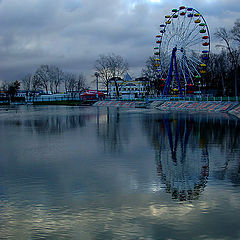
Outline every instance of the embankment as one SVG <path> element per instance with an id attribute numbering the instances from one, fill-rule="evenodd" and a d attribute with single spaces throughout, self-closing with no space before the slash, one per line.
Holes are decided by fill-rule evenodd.
<path id="1" fill-rule="evenodd" d="M 217 112 L 228 113 L 236 116 L 240 119 L 240 103 L 238 102 L 232 102 L 210 101 L 154 101 L 150 104 L 147 104 L 143 102 L 133 101 L 100 101 L 96 103 L 95 102 L 94 106 L 117 107 L 122 107 L 131 108 L 140 107 L 154 108 L 158 109 L 162 111 L 185 111 L 190 112 L 188 111 L 203 112 Z"/>
<path id="2" fill-rule="evenodd" d="M 185 111 L 210 112 L 217 112 L 228 113 L 236 116 L 240 118 L 240 106 L 239 102 L 214 102 L 188 101 L 154 101 L 149 107 L 153 106 L 158 109 L 162 111 Z"/>
<path id="3" fill-rule="evenodd" d="M 97 106 L 110 107 L 117 107 L 134 108 L 142 105 L 145 106 L 146 106 L 144 102 L 136 101 L 99 101 L 95 103 L 94 102 L 93 106 Z"/>

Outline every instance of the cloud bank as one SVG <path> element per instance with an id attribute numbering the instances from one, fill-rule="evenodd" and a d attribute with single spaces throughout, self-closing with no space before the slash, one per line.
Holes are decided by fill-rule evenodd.
<path id="1" fill-rule="evenodd" d="M 171 8 L 176 8 L 182 5 L 195 8 L 201 12 L 207 21 L 212 35 L 215 32 L 216 28 L 222 26 L 229 28 L 233 25 L 234 21 L 239 17 L 240 7 L 238 0 L 204 0 L 200 1 L 194 0 L 189 5 L 189 1 L 155 0 L 104 0 L 100 1 L 94 0 L 54 0 L 50 1 L 44 0 L 1 0 L 0 5 L 0 80 L 10 81 L 19 79 L 29 72 L 34 72 L 40 64 L 54 64 L 66 71 L 83 72 L 90 80 L 94 72 L 94 64 L 99 55 L 111 53 L 119 54 L 128 61 L 131 73 L 136 77 L 140 76 L 141 69 L 144 65 L 146 60 L 153 52 L 153 48 L 158 27 L 164 20 L 164 16 L 171 12 Z"/>

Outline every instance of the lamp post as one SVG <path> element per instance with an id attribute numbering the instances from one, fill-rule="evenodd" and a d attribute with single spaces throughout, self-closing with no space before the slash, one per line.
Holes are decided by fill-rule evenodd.
<path id="1" fill-rule="evenodd" d="M 97 91 L 97 95 L 96 96 L 98 101 L 99 94 L 98 93 L 98 81 L 99 73 L 97 72 L 95 72 L 96 80 Z"/>
<path id="2" fill-rule="evenodd" d="M 199 80 L 199 95 L 201 95 L 200 86 L 201 88 L 201 82 Z"/>

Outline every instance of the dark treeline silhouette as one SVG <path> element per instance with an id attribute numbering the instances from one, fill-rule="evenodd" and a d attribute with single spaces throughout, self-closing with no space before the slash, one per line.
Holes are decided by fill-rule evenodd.
<path id="1" fill-rule="evenodd" d="M 85 126 L 86 125 L 86 121 L 89 120 L 90 116 L 86 115 L 75 114 L 76 115 L 47 115 L 40 117 L 42 118 L 34 119 L 20 119 L 22 118 L 4 121 L 3 120 L 3 124 L 7 126 L 12 125 L 10 126 L 20 127 L 22 126 L 28 129 L 29 132 L 40 134 L 59 134 L 69 130 L 80 128 Z"/>
<path id="2" fill-rule="evenodd" d="M 240 85 L 239 77 L 240 65 L 240 19 L 237 19 L 234 24 L 232 28 L 228 30 L 224 27 L 218 28 L 214 35 L 214 39 L 219 43 L 214 46 L 218 51 L 210 54 L 209 60 L 207 64 L 207 72 L 202 81 L 203 90 L 207 91 L 215 90 L 217 95 L 226 96 L 235 96 L 239 95 Z"/>

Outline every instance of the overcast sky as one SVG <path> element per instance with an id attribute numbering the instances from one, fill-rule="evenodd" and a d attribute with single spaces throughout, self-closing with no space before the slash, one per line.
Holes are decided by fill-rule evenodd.
<path id="1" fill-rule="evenodd" d="M 164 16 L 171 13 L 172 8 L 177 8 L 181 5 L 197 9 L 205 18 L 210 28 L 211 36 L 215 32 L 216 28 L 222 26 L 230 28 L 236 19 L 240 17 L 240 4 L 239 0 L 194 0 L 190 1 L 164 0 L 0 0 L 0 81 L 4 80 L 8 81 L 20 79 L 27 73 L 33 73 L 40 64 L 57 65 L 65 71 L 82 72 L 87 76 L 89 83 L 94 72 L 94 64 L 100 53 L 103 54 L 113 53 L 118 54 L 125 58 L 129 64 L 129 72 L 135 77 L 139 77 L 141 70 L 147 58 L 153 54 L 153 49 L 155 41 L 155 36 L 158 32 L 158 25 L 164 22 Z"/>

